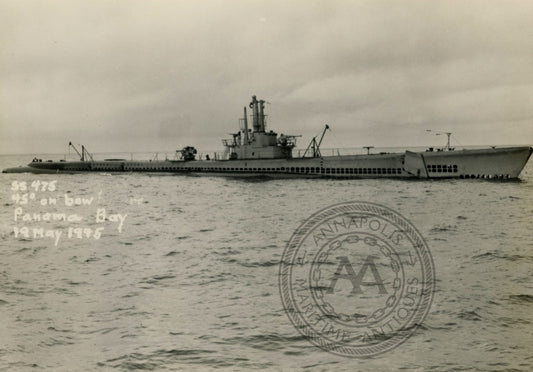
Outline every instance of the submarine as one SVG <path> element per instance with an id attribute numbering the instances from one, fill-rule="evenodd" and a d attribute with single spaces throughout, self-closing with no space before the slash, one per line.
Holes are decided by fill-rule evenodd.
<path id="1" fill-rule="evenodd" d="M 194 146 L 188 146 L 176 151 L 175 158 L 160 160 L 139 160 L 114 159 L 95 160 L 83 145 L 80 152 L 70 141 L 69 146 L 74 148 L 79 157 L 77 161 L 33 159 L 27 166 L 4 169 L 2 173 L 45 173 L 140 172 L 171 173 L 193 175 L 287 178 L 292 177 L 323 178 L 387 178 L 410 179 L 517 179 L 533 152 L 533 148 L 529 146 L 505 147 L 492 147 L 481 149 L 466 149 L 456 150 L 450 146 L 450 133 L 446 133 L 448 140 L 446 147 L 416 152 L 412 151 L 371 153 L 372 146 L 365 147 L 368 153 L 355 155 L 326 155 L 321 152 L 320 147 L 325 134 L 330 126 L 325 126 L 320 138 L 314 137 L 302 154 L 294 157 L 293 151 L 296 146 L 297 135 L 278 134 L 266 128 L 265 101 L 253 97 L 248 106 L 251 110 L 251 127 L 245 105 L 238 132 L 231 134 L 231 138 L 221 140 L 225 150 L 222 155 L 198 157 L 198 151 Z"/>

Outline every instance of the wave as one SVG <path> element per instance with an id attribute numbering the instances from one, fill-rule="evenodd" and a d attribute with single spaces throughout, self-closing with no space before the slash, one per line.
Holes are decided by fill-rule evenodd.
<path id="1" fill-rule="evenodd" d="M 225 262 L 230 263 L 235 263 L 241 266 L 249 268 L 263 267 L 267 267 L 278 266 L 280 262 L 279 260 L 274 260 L 262 261 L 256 262 L 258 261 L 241 261 L 234 259 L 226 259 Z"/>
<path id="2" fill-rule="evenodd" d="M 169 251 L 166 255 L 165 253 L 165 256 L 173 256 L 178 255 L 183 253 L 184 252 L 172 251 L 170 253 Z"/>
<path id="3" fill-rule="evenodd" d="M 509 298 L 512 302 L 517 303 L 533 303 L 533 295 L 523 294 L 520 294 L 516 295 L 510 295 Z"/>
<path id="4" fill-rule="evenodd" d="M 272 367 L 272 363 L 250 363 L 248 358 L 244 357 L 234 357 L 227 355 L 215 355 L 218 351 L 207 349 L 164 349 L 157 350 L 151 353 L 132 353 L 123 355 L 116 358 L 105 360 L 107 361 L 96 363 L 100 367 L 111 367 L 128 370 L 154 370 L 165 369 L 174 364 L 196 364 L 204 366 L 211 366 L 217 368 L 225 367 L 256 368 L 265 368 Z"/>
<path id="5" fill-rule="evenodd" d="M 501 259 L 511 261 L 513 262 L 518 261 L 524 259 L 530 260 L 533 258 L 529 256 L 518 255 L 518 254 L 511 255 L 504 253 L 500 251 L 494 251 L 492 252 L 487 252 L 473 256 L 472 255 L 472 259 L 477 260 L 490 260 Z"/>
<path id="6" fill-rule="evenodd" d="M 300 335 L 287 337 L 276 333 L 269 334 L 258 334 L 247 336 L 241 336 L 224 339 L 225 342 L 231 344 L 242 344 L 256 349 L 272 351 L 280 350 L 284 349 L 288 345 L 292 344 L 296 342 L 307 341 L 307 337 Z M 309 346 L 306 343 L 305 346 Z"/>
<path id="7" fill-rule="evenodd" d="M 432 233 L 445 232 L 452 231 L 456 231 L 457 227 L 458 226 L 452 225 L 436 225 L 429 230 L 431 234 Z"/>
<path id="8" fill-rule="evenodd" d="M 473 311 L 461 311 L 458 316 L 461 319 L 473 321 L 481 321 L 481 317 L 477 312 Z"/>
<path id="9" fill-rule="evenodd" d="M 159 282 L 160 281 L 168 279 L 172 279 L 176 277 L 177 276 L 168 274 L 166 275 L 155 275 L 151 277 L 147 278 L 145 278 L 140 282 L 143 283 L 154 284 Z"/>

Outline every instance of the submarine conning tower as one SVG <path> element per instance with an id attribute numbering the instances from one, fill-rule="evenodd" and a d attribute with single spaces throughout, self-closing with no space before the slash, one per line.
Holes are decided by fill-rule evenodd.
<path id="1" fill-rule="evenodd" d="M 249 106 L 253 112 L 253 128 L 254 132 L 265 132 L 265 119 L 264 108 L 265 100 L 260 100 L 258 101 L 255 95 L 252 97 L 252 101 Z"/>
<path id="2" fill-rule="evenodd" d="M 248 128 L 248 120 L 246 107 L 244 107 L 244 117 L 242 120 L 243 125 L 238 133 L 234 134 L 232 140 L 223 140 L 223 144 L 230 150 L 229 159 L 271 159 L 288 158 L 292 157 L 292 149 L 295 145 L 295 136 L 285 136 L 282 134 L 278 137 L 277 133 L 271 130 L 266 132 L 266 117 L 264 108 L 266 101 L 260 100 L 254 95 L 248 107 L 252 110 L 252 132 Z"/>
<path id="3" fill-rule="evenodd" d="M 256 96 L 254 95 L 249 105 L 252 110 L 252 123 L 253 125 L 252 142 L 256 147 L 273 146 L 275 147 L 277 144 L 277 134 L 272 131 L 266 132 L 266 116 L 264 112 L 264 108 L 265 100 L 257 100 Z"/>

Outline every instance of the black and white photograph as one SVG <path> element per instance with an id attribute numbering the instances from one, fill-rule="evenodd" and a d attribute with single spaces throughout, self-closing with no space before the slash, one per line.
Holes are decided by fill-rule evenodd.
<path id="1" fill-rule="evenodd" d="M 0 371 L 533 371 L 533 65 L 533 1 L 507 0 L 289 0 L 46 0 L 0 0 Z"/>

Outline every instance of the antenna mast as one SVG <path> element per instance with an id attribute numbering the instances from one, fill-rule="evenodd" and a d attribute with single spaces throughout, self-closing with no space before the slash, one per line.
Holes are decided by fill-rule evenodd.
<path id="1" fill-rule="evenodd" d="M 450 143 L 450 138 L 452 134 L 452 132 L 437 131 L 428 129 L 425 131 L 435 133 L 435 135 L 439 135 L 444 134 L 447 136 L 447 143 L 445 149 L 447 151 L 451 151 L 452 149 Z"/>
<path id="2" fill-rule="evenodd" d="M 305 151 L 303 157 L 305 157 L 307 153 L 311 148 L 312 150 L 313 157 L 322 157 L 320 151 L 320 146 L 322 142 L 325 135 L 325 133 L 330 127 L 326 124 L 322 133 L 320 140 L 317 142 L 316 140 L 316 136 L 314 137 L 313 138 Z"/>

